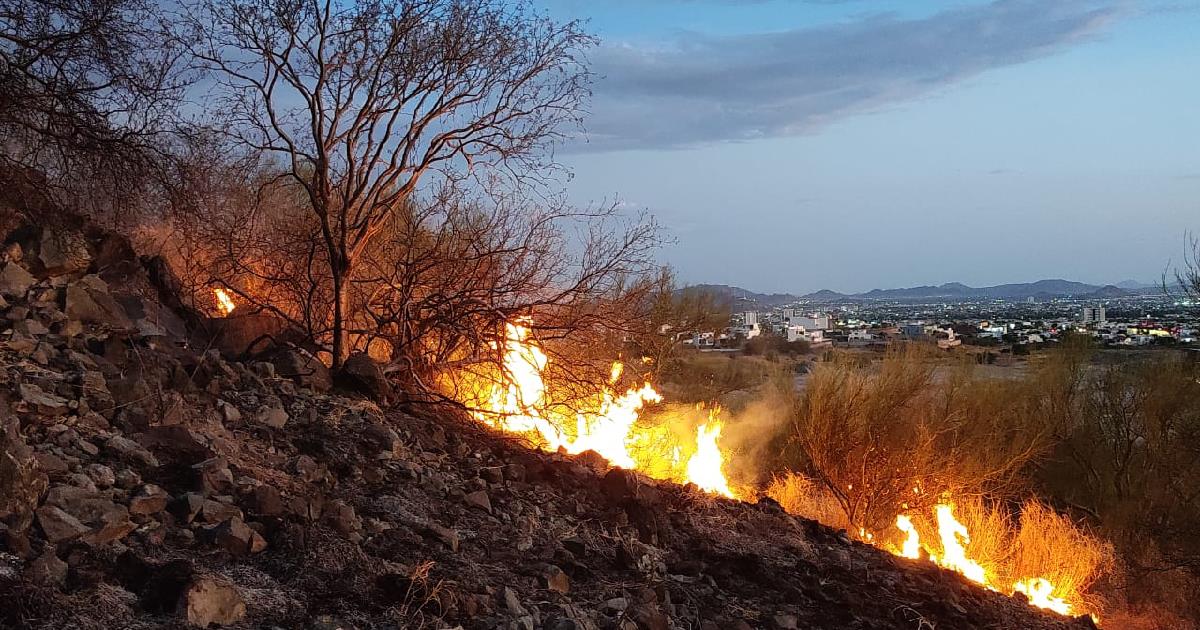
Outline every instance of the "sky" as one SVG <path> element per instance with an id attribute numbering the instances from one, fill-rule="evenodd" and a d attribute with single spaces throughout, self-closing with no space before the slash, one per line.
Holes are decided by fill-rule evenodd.
<path id="1" fill-rule="evenodd" d="M 556 20 L 582 19 L 602 43 L 588 55 L 597 77 L 582 137 L 560 148 L 558 157 L 572 172 L 566 191 L 577 204 L 617 204 L 652 214 L 671 238 L 660 254 L 685 283 L 727 283 L 758 291 L 802 293 L 827 288 L 847 292 L 958 281 L 974 286 L 1057 278 L 1102 284 L 1131 280 L 1156 282 L 1170 265 L 1182 261 L 1188 232 L 1200 232 L 1200 1 L 1140 0 L 533 0 Z"/>

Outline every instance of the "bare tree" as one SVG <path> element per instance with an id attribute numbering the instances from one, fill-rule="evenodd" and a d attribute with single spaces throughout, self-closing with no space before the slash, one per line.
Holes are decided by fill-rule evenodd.
<path id="1" fill-rule="evenodd" d="M 36 179 L 39 187 L 51 186 L 60 189 L 87 188 L 87 194 L 76 195 L 75 201 L 92 201 L 126 192 L 146 180 L 167 142 L 163 133 L 168 130 L 187 79 L 181 60 L 181 48 L 160 19 L 155 4 L 144 0 L 0 0 L 0 134 L 4 139 L 0 148 L 0 165 L 10 177 L 23 171 Z M 103 187 L 103 195 L 95 195 L 97 187 Z"/>
<path id="2" fill-rule="evenodd" d="M 513 179 L 548 176 L 550 146 L 564 135 L 567 123 L 576 121 L 591 78 L 580 55 L 594 42 L 574 23 L 559 24 L 533 12 L 525 5 L 499 0 L 369 0 L 361 3 L 326 0 L 203 0 L 186 10 L 197 41 L 192 53 L 216 79 L 212 98 L 222 131 L 231 142 L 280 159 L 285 176 L 302 189 L 317 227 L 332 291 L 331 341 L 334 367 L 339 367 L 349 353 L 347 320 L 353 271 L 379 233 L 418 191 L 423 179 L 435 172 L 445 181 L 503 176 Z"/>

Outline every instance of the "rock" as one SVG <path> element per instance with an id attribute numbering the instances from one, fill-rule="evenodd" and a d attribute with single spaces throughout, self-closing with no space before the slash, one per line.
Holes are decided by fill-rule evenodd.
<path id="1" fill-rule="evenodd" d="M 242 556 L 261 551 L 266 548 L 266 541 L 255 531 L 251 528 L 239 517 L 234 517 L 216 527 L 213 533 L 216 544 L 232 554 L 238 556 Z"/>
<path id="2" fill-rule="evenodd" d="M 67 400 L 54 394 L 47 393 L 38 386 L 31 383 L 21 383 L 18 387 L 18 392 L 25 404 L 32 410 L 36 411 L 40 416 L 57 417 L 65 415 L 70 408 Z"/>
<path id="3" fill-rule="evenodd" d="M 453 552 L 458 552 L 460 544 L 460 537 L 457 531 L 443 526 L 434 522 L 430 522 L 427 528 Z"/>
<path id="4" fill-rule="evenodd" d="M 86 238 L 79 231 L 71 229 L 53 229 L 43 228 L 38 256 L 46 272 L 53 275 L 69 274 L 83 271 L 87 269 L 91 262 L 92 258 Z"/>
<path id="5" fill-rule="evenodd" d="M 185 591 L 181 602 L 187 622 L 194 627 L 206 628 L 212 625 L 227 625 L 237 623 L 245 616 L 246 606 L 238 590 L 225 580 L 211 576 L 201 576 L 194 579 Z"/>
<path id="6" fill-rule="evenodd" d="M 93 463 L 86 466 L 84 471 L 97 487 L 102 489 L 112 487 L 116 482 L 115 474 L 111 468 L 102 464 L 97 464 Z"/>
<path id="7" fill-rule="evenodd" d="M 32 451 L 25 442 L 17 419 L 0 410 L 0 520 L 19 532 L 27 529 L 31 523 L 38 500 L 49 484 L 46 474 L 41 471 Z"/>
<path id="8" fill-rule="evenodd" d="M 142 446 L 130 439 L 118 435 L 109 438 L 105 445 L 105 450 L 127 462 L 151 468 L 159 467 L 159 462 L 157 458 Z"/>
<path id="9" fill-rule="evenodd" d="M 526 610 L 521 603 L 520 599 L 515 590 L 510 587 L 504 586 L 501 592 L 501 599 L 507 610 L 514 615 L 526 615 Z"/>
<path id="10" fill-rule="evenodd" d="M 200 512 L 205 503 L 204 496 L 198 493 L 190 492 L 178 497 L 168 503 L 168 511 L 178 520 L 183 523 L 191 523 Z"/>
<path id="11" fill-rule="evenodd" d="M 390 383 L 379 366 L 369 355 L 360 352 L 352 354 L 347 358 L 340 371 L 334 378 L 335 385 L 346 390 L 363 394 L 376 401 L 385 402 L 392 397 L 392 389 Z"/>
<path id="12" fill-rule="evenodd" d="M 139 437 L 140 445 L 154 453 L 155 459 L 196 467 L 214 458 L 215 453 L 207 444 L 203 436 L 182 425 L 152 426 Z"/>
<path id="13" fill-rule="evenodd" d="M 49 548 L 26 567 L 25 574 L 33 583 L 44 585 L 53 585 L 62 583 L 67 578 L 68 564 L 57 557 L 53 548 Z"/>
<path id="14" fill-rule="evenodd" d="M 66 477 L 69 472 L 69 468 L 66 462 L 56 455 L 48 452 L 40 452 L 33 454 L 33 456 L 41 470 L 54 479 L 60 479 Z"/>
<path id="15" fill-rule="evenodd" d="M 238 358 L 267 351 L 278 339 L 289 337 L 288 323 L 277 317 L 263 313 L 241 313 L 237 310 L 227 317 L 208 320 L 205 325 L 211 330 L 212 336 L 211 345 L 219 350 L 219 354 L 228 358 Z"/>
<path id="16" fill-rule="evenodd" d="M 128 509 L 124 506 L 114 503 L 102 493 L 74 486 L 58 485 L 50 489 L 46 496 L 45 506 L 60 508 L 88 528 L 89 532 L 84 537 L 87 542 L 98 545 L 120 539 L 136 528 L 129 519 Z"/>
<path id="17" fill-rule="evenodd" d="M 479 491 L 472 492 L 464 496 L 463 500 L 468 504 L 483 510 L 490 514 L 492 512 L 492 508 L 489 496 L 484 490 L 477 490 Z"/>
<path id="18" fill-rule="evenodd" d="M 360 531 L 362 527 L 362 520 L 357 516 L 353 507 L 341 500 L 335 500 L 328 505 L 323 515 L 323 520 L 344 536 L 349 536 Z"/>
<path id="19" fill-rule="evenodd" d="M 95 529 L 83 537 L 84 541 L 91 545 L 101 545 L 122 539 L 137 527 L 129 518 L 128 510 L 123 506 L 116 506 L 117 509 L 107 513 L 102 517 L 102 523 Z"/>
<path id="20" fill-rule="evenodd" d="M 281 516 L 285 513 L 285 508 L 282 497 L 277 489 L 270 485 L 262 484 L 254 488 L 252 495 L 252 506 L 253 513 L 262 516 L 274 517 Z"/>
<path id="21" fill-rule="evenodd" d="M 301 386 L 310 388 L 319 392 L 325 392 L 331 389 L 333 384 L 332 375 L 328 367 L 318 359 L 303 350 L 291 348 L 285 348 L 274 354 L 271 360 L 278 375 L 292 380 Z"/>
<path id="22" fill-rule="evenodd" d="M 116 328 L 129 328 L 133 326 L 122 308 L 109 292 L 108 286 L 100 277 L 93 274 L 85 276 L 67 287 L 66 294 L 66 314 L 68 318 L 86 323 L 102 324 Z"/>
<path id="23" fill-rule="evenodd" d="M 203 521 L 210 524 L 215 524 L 225 522 L 235 518 L 242 519 L 242 512 L 237 506 L 212 499 L 207 499 L 203 501 L 200 516 Z"/>
<path id="24" fill-rule="evenodd" d="M 26 270 L 21 266 L 12 262 L 8 262 L 0 273 L 0 294 L 8 296 L 22 297 L 37 280 Z"/>
<path id="25" fill-rule="evenodd" d="M 13 330 L 24 335 L 32 337 L 37 337 L 49 334 L 49 330 L 44 324 L 37 320 L 31 319 L 24 319 L 18 321 L 13 324 Z"/>
<path id="26" fill-rule="evenodd" d="M 797 630 L 799 626 L 798 618 L 794 615 L 788 614 L 776 614 L 771 617 L 772 627 L 778 630 Z"/>
<path id="27" fill-rule="evenodd" d="M 282 429 L 286 424 L 289 418 L 289 414 L 285 410 L 278 406 L 261 409 L 257 416 L 258 422 L 269 427 L 277 429 Z"/>
<path id="28" fill-rule="evenodd" d="M 628 602 L 626 598 L 622 597 L 616 597 L 605 601 L 602 607 L 603 611 L 610 614 L 619 614 L 624 612 L 628 607 Z"/>
<path id="29" fill-rule="evenodd" d="M 573 535 L 560 541 L 564 548 L 577 559 L 583 559 L 588 554 L 588 549 L 585 541 L 577 535 Z"/>
<path id="30" fill-rule="evenodd" d="M 53 544 L 77 538 L 87 533 L 90 529 L 75 518 L 58 507 L 50 506 L 42 506 L 36 510 L 38 523 L 49 542 Z"/>
<path id="31" fill-rule="evenodd" d="M 402 447 L 402 443 L 399 437 L 392 428 L 384 424 L 372 422 L 365 427 L 362 433 L 363 440 L 378 452 L 391 454 L 396 452 Z"/>
<path id="32" fill-rule="evenodd" d="M 638 630 L 670 630 L 670 625 L 668 617 L 660 610 L 657 604 L 651 602 L 642 604 L 628 610 L 628 616 L 636 623 Z"/>
<path id="33" fill-rule="evenodd" d="M 165 490 L 154 484 L 144 484 L 130 500 L 129 507 L 130 514 L 145 515 L 155 514 L 164 511 L 171 497 Z"/>
<path id="34" fill-rule="evenodd" d="M 570 587 L 569 578 L 561 568 L 555 565 L 548 565 L 543 572 L 543 577 L 546 583 L 546 589 L 559 593 L 564 594 L 569 593 Z"/>
<path id="35" fill-rule="evenodd" d="M 222 416 L 222 420 L 227 424 L 235 424 L 241 421 L 242 417 L 241 411 L 236 406 L 224 401 L 219 401 L 218 406 Z"/>

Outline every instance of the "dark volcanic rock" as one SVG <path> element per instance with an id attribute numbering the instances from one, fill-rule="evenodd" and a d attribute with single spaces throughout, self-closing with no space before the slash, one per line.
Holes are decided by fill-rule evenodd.
<path id="1" fill-rule="evenodd" d="M 379 365 L 369 356 L 364 353 L 354 353 L 349 356 L 340 370 L 335 376 L 334 381 L 335 385 L 348 391 L 363 394 L 376 401 L 388 401 L 392 395 L 392 388 Z"/>

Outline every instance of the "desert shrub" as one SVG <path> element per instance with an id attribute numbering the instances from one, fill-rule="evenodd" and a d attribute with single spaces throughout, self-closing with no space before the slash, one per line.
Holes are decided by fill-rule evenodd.
<path id="1" fill-rule="evenodd" d="M 936 359 L 929 350 L 913 345 L 890 350 L 880 364 L 865 368 L 841 361 L 819 364 L 809 377 L 805 392 L 799 397 L 783 441 L 782 466 L 820 482 L 837 499 L 852 526 L 876 532 L 890 527 L 896 514 L 907 509 L 931 508 L 944 493 L 955 497 L 1009 492 L 1022 483 L 1021 470 L 1049 446 L 1050 430 L 1037 418 L 1021 412 L 1031 391 L 1019 384 L 978 379 L 966 363 L 944 377 L 935 376 Z"/>
<path id="2" fill-rule="evenodd" d="M 1022 504 L 1017 528 L 1011 542 L 1012 552 L 1007 565 L 1007 573 L 1012 579 L 1045 578 L 1055 585 L 1055 594 L 1068 600 L 1076 610 L 1096 611 L 1103 615 L 1104 603 L 1101 598 L 1089 594 L 1094 584 L 1104 575 L 1112 571 L 1115 564 L 1114 550 L 1111 544 L 1091 534 L 1042 502 L 1031 499 Z"/>

